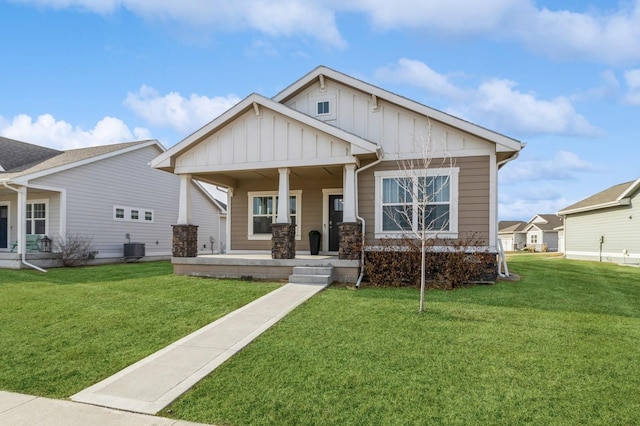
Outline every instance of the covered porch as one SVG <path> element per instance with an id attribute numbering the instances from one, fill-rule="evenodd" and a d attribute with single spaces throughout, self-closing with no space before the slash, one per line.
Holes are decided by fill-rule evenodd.
<path id="1" fill-rule="evenodd" d="M 271 253 L 257 253 L 242 253 L 207 255 L 200 255 L 196 257 L 173 257 L 172 262 L 174 273 L 180 275 L 186 275 L 225 278 L 272 280 L 288 280 L 290 276 L 294 274 L 294 267 L 333 267 L 333 280 L 338 282 L 355 283 L 360 275 L 360 260 L 339 259 L 337 255 L 323 254 L 318 255 L 298 254 L 293 259 L 273 259 Z"/>

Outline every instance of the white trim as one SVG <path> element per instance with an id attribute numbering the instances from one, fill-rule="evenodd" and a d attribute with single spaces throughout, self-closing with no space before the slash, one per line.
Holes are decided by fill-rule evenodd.
<path id="1" fill-rule="evenodd" d="M 640 253 L 633 253 L 613 252 L 604 252 L 600 253 L 599 251 L 564 251 L 565 258 L 572 259 L 571 255 L 572 256 L 577 256 L 581 258 L 595 259 L 596 260 L 601 257 L 603 260 L 603 262 L 611 262 L 611 260 L 605 260 L 608 259 L 627 259 L 631 260 L 636 259 L 640 260 Z M 579 259 L 573 258 L 574 260 L 578 260 Z M 612 262 L 615 263 L 620 263 L 618 262 Z"/>
<path id="2" fill-rule="evenodd" d="M 459 167 L 445 167 L 443 168 L 436 168 L 405 171 L 400 169 L 374 172 L 375 186 L 375 215 L 374 234 L 376 239 L 397 238 L 400 236 L 410 236 L 413 231 L 384 231 L 382 228 L 383 219 L 382 214 L 382 191 L 383 189 L 382 180 L 390 178 L 413 178 L 432 176 L 449 176 L 450 180 L 449 185 L 450 190 L 449 199 L 450 197 L 449 205 L 450 209 L 449 214 L 449 230 L 445 231 L 435 231 L 426 233 L 431 237 L 457 238 L 458 234 L 459 192 Z"/>
<path id="3" fill-rule="evenodd" d="M 588 206 L 567 210 L 561 210 L 556 213 L 558 216 L 578 213 L 607 208 L 613 207 L 628 206 L 631 204 L 631 200 L 629 198 L 625 198 L 614 201 Z"/>
<path id="4" fill-rule="evenodd" d="M 323 209 L 322 220 L 322 251 L 329 253 L 329 195 L 339 195 L 344 196 L 342 188 L 322 188 L 323 198 L 323 204 L 322 211 Z"/>
<path id="5" fill-rule="evenodd" d="M 59 209 L 59 236 L 63 241 L 66 240 L 66 234 L 67 212 L 67 190 L 43 185 L 29 185 L 27 189 L 35 189 L 42 190 L 59 193 L 60 204 Z"/>
<path id="6" fill-rule="evenodd" d="M 276 223 L 276 210 L 277 203 L 275 199 L 278 195 L 278 191 L 253 191 L 247 193 L 248 200 L 247 217 L 247 240 L 272 240 L 272 233 L 258 234 L 253 234 L 253 197 L 266 197 L 270 196 L 274 198 L 273 202 L 272 223 Z M 296 233 L 295 240 L 301 240 L 302 216 L 302 190 L 289 190 L 289 196 L 296 196 Z"/>
<path id="7" fill-rule="evenodd" d="M 154 209 L 126 206 L 118 204 L 113 204 L 112 217 L 113 221 L 120 222 L 150 223 L 155 223 L 155 213 Z M 123 209 L 123 217 L 119 218 L 116 214 L 118 209 Z M 138 214 L 138 219 L 132 219 L 132 212 L 137 210 Z M 151 212 L 151 220 L 146 220 L 146 214 Z"/>

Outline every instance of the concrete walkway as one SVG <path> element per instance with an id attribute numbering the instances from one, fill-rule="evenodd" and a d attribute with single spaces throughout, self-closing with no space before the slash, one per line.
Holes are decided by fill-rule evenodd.
<path id="1" fill-rule="evenodd" d="M 161 410 L 228 359 L 302 303 L 327 286 L 327 284 L 294 284 L 290 283 L 250 303 L 100 382 L 72 396 L 72 401 L 146 414 L 154 414 Z"/>
<path id="2" fill-rule="evenodd" d="M 61 400 L 51 399 L 0 391 L 0 425 L 15 426 L 130 426 L 195 426 L 200 424 L 195 423 L 122 411 Z"/>

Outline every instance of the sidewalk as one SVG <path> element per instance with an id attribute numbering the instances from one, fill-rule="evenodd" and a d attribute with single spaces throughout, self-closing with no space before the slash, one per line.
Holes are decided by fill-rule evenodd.
<path id="1" fill-rule="evenodd" d="M 294 284 L 290 283 L 250 303 L 100 382 L 72 396 L 72 401 L 146 414 L 155 414 L 161 410 L 228 359 L 302 303 L 327 286 L 326 284 Z"/>
<path id="2" fill-rule="evenodd" d="M 154 416 L 127 412 L 62 400 L 51 399 L 0 391 L 0 425 L 15 426 L 141 426 L 195 426 L 200 424 Z"/>

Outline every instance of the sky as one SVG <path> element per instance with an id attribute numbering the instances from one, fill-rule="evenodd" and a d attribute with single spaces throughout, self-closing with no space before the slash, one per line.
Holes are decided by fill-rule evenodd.
<path id="1" fill-rule="evenodd" d="M 153 138 L 169 148 L 253 92 L 271 97 L 316 67 L 323 65 L 526 143 L 518 159 L 505 165 L 499 172 L 499 220 L 530 220 L 534 215 L 553 213 L 610 186 L 640 178 L 640 0 L 619 1 L 437 0 L 0 0 L 0 136 L 59 149 L 68 149 Z"/>

